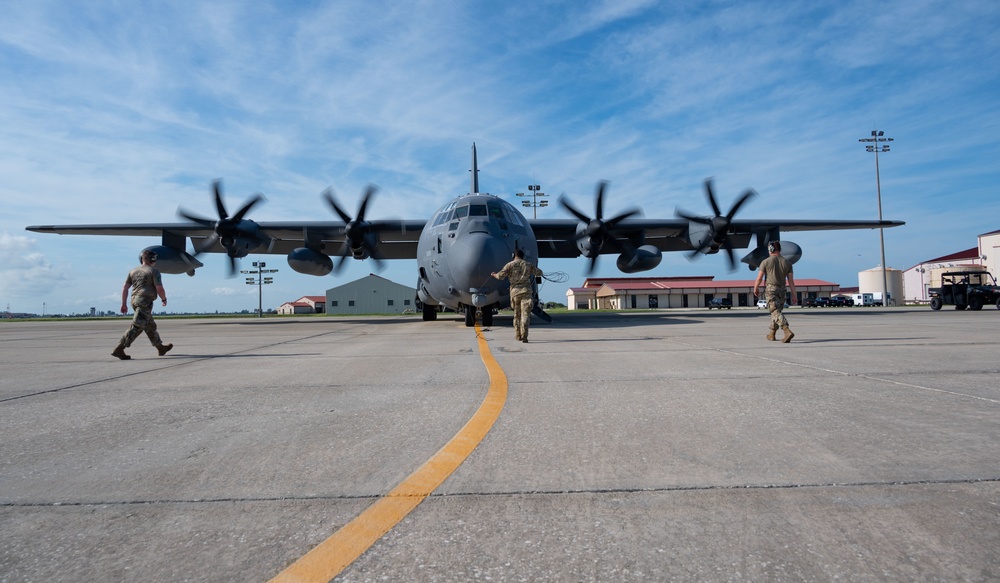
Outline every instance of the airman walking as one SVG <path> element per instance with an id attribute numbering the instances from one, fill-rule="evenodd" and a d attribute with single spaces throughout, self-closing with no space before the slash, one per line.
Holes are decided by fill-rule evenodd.
<path id="1" fill-rule="evenodd" d="M 795 336 L 782 312 L 787 298 L 789 304 L 795 304 L 795 288 L 792 263 L 781 255 L 780 241 L 773 241 L 768 244 L 769 256 L 761 262 L 754 286 L 754 295 L 758 297 L 758 289 L 762 282 L 766 282 L 764 298 L 771 316 L 770 328 L 766 338 L 772 341 L 776 340 L 776 333 L 779 328 L 783 329 L 784 335 L 780 342 L 787 343 Z M 790 294 L 786 293 L 786 278 Z"/>
<path id="2" fill-rule="evenodd" d="M 527 344 L 530 318 L 533 306 L 532 279 L 537 276 L 542 276 L 543 272 L 533 264 L 524 259 L 524 251 L 520 248 L 515 251 L 515 258 L 504 266 L 500 271 L 491 273 L 492 277 L 499 279 L 509 278 L 511 305 L 514 311 L 515 339 Z"/>

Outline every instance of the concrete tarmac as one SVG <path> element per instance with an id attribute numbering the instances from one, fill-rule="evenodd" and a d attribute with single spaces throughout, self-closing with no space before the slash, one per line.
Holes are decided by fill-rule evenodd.
<path id="1" fill-rule="evenodd" d="M 766 341 L 767 313 L 750 308 L 727 311 L 675 310 L 621 314 L 574 313 L 557 316 L 551 326 L 534 320 L 528 345 L 514 341 L 509 314 L 482 334 L 508 381 L 507 400 L 497 422 L 468 459 L 428 498 L 336 577 L 336 581 L 1000 581 L 1000 313 L 911 308 L 791 308 L 786 312 L 797 337 L 789 344 Z M 129 320 L 0 323 L 0 581 L 267 581 L 338 530 L 432 457 L 474 415 L 491 383 L 474 333 L 457 318 L 306 318 L 158 320 L 162 337 L 176 348 L 163 358 L 141 336 L 129 350 L 134 360 L 120 362 L 109 355 Z"/>

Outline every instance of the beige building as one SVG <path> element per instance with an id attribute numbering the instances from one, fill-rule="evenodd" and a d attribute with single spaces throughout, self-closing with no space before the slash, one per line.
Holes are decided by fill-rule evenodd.
<path id="1" fill-rule="evenodd" d="M 714 280 L 713 276 L 688 277 L 612 278 L 588 278 L 582 287 L 571 288 L 566 292 L 568 309 L 655 309 L 693 307 L 704 307 L 714 298 L 729 298 L 735 307 L 756 305 L 756 299 L 753 295 L 754 279 L 744 280 Z M 829 297 L 838 293 L 840 289 L 838 284 L 816 279 L 796 279 L 796 293 L 798 302 L 807 297 Z"/>

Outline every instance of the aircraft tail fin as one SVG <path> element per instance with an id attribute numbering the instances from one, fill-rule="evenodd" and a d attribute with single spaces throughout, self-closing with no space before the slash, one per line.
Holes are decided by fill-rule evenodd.
<path id="1" fill-rule="evenodd" d="M 471 179 L 470 194 L 479 194 L 478 172 L 478 168 L 476 146 L 473 142 L 472 147 Z"/>

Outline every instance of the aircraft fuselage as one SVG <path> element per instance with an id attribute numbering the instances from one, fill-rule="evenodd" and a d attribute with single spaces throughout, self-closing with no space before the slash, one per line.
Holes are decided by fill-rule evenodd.
<path id="1" fill-rule="evenodd" d="M 538 258 L 537 243 L 528 221 L 515 207 L 496 196 L 485 194 L 467 194 L 450 201 L 437 211 L 421 232 L 417 247 L 418 277 L 418 298 L 422 303 L 432 306 L 442 305 L 460 312 L 477 309 L 485 311 L 508 307 L 510 303 L 509 282 L 493 279 L 490 274 L 499 270 L 511 260 L 516 249 L 523 249 L 527 260 L 537 264 Z"/>

